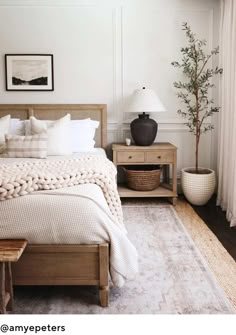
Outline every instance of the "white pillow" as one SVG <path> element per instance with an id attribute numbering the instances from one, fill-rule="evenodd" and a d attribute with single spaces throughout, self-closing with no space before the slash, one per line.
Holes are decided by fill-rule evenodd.
<path id="1" fill-rule="evenodd" d="M 94 140 L 96 128 L 100 125 L 98 121 L 90 120 L 73 120 L 71 123 L 72 148 L 72 152 L 90 151 L 94 149 L 95 142 Z"/>
<path id="2" fill-rule="evenodd" d="M 95 140 L 94 142 L 95 132 L 99 125 L 99 121 L 92 120 L 89 118 L 86 119 L 76 120 L 71 120 L 70 128 L 71 130 L 72 151 L 74 152 L 89 151 L 94 150 Z M 24 121 L 25 127 L 25 135 L 31 135 L 32 133 L 31 128 L 31 124 L 30 120 L 26 120 Z M 45 120 L 42 122 L 46 122 L 47 126 L 51 126 L 55 121 Z"/>
<path id="3" fill-rule="evenodd" d="M 12 135 L 16 135 L 23 136 L 25 133 L 24 121 L 22 121 L 19 119 L 11 118 L 10 123 L 10 134 Z"/>
<path id="4" fill-rule="evenodd" d="M 28 135 L 32 135 L 31 127 L 31 123 L 30 120 L 25 120 L 24 123 L 24 134 L 28 136 Z M 71 124 L 72 123 L 79 121 L 82 123 L 87 122 L 92 119 L 88 118 L 85 118 L 87 119 L 75 120 L 71 120 Z M 55 122 L 56 121 L 48 120 L 44 120 L 44 122 L 46 122 L 48 126 L 49 126 Z"/>
<path id="5" fill-rule="evenodd" d="M 32 135 L 31 128 L 31 124 L 30 120 L 24 120 L 24 129 L 25 127 L 24 132 L 24 133 L 27 137 L 28 136 Z"/>
<path id="6" fill-rule="evenodd" d="M 48 155 L 68 155 L 72 154 L 71 142 L 70 123 L 71 118 L 70 114 L 68 114 L 57 121 L 53 121 L 49 124 L 44 120 L 39 120 L 32 116 L 30 118 L 30 122 L 32 135 L 37 134 L 47 133 L 48 139 Z"/>
<path id="7" fill-rule="evenodd" d="M 10 115 L 8 115 L 1 118 L 0 119 L 0 153 L 4 153 L 3 152 L 5 148 L 5 135 L 9 133 L 10 127 Z"/>

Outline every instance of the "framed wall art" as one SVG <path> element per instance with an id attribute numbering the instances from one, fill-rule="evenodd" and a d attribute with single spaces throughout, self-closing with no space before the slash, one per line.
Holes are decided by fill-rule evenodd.
<path id="1" fill-rule="evenodd" d="M 5 57 L 6 84 L 6 91 L 54 91 L 53 66 L 53 54 L 6 54 Z"/>

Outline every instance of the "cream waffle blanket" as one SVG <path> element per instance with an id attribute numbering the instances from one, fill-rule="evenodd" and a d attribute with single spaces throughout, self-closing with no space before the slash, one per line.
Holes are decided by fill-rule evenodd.
<path id="1" fill-rule="evenodd" d="M 76 159 L 62 160 L 36 160 L 32 161 L 28 160 L 12 164 L 11 165 L 5 164 L 0 165 L 0 201 L 14 198 L 21 196 L 40 190 L 53 190 L 81 184 L 94 183 L 101 187 L 102 190 L 111 212 L 117 219 L 120 224 L 122 224 L 122 213 L 120 199 L 117 191 L 116 180 L 116 169 L 111 161 L 106 158 L 98 156 L 92 156 L 88 155 Z"/>
<path id="2" fill-rule="evenodd" d="M 136 249 L 130 241 L 124 227 L 117 218 L 121 219 L 120 201 L 117 197 L 116 187 L 111 179 L 115 177 L 116 170 L 110 162 L 98 157 L 94 159 L 86 157 L 82 159 L 69 159 L 66 164 L 64 159 L 53 163 L 39 160 L 29 161 L 25 160 L 18 162 L 10 160 L 8 165 L 4 159 L 4 164 L 0 164 L 1 176 L 1 185 L 5 185 L 3 189 L 8 192 L 12 189 L 6 185 L 12 185 L 16 182 L 14 189 L 25 184 L 24 179 L 28 186 L 21 191 L 28 196 L 15 196 L 9 193 L 5 193 L 2 199 L 13 198 L 9 201 L 0 201 L 0 238 L 26 238 L 29 244 L 98 244 L 109 241 L 110 247 L 110 270 L 111 278 L 115 286 L 121 287 L 126 280 L 134 277 L 138 270 L 138 259 Z M 75 177 L 72 186 L 78 173 L 82 177 L 75 182 L 79 185 L 62 188 L 64 179 L 67 186 L 71 185 L 69 180 Z M 56 189 L 56 183 L 48 182 L 56 180 L 62 181 Z M 32 181 L 31 190 L 26 188 L 31 184 L 26 181 Z M 24 176 L 21 182 L 17 176 Z M 105 195 L 110 203 L 108 204 L 104 196 Z M 38 177 L 34 175 L 37 169 Z M 6 183 L 7 177 L 10 182 Z M 38 185 L 39 191 L 36 191 Z"/>

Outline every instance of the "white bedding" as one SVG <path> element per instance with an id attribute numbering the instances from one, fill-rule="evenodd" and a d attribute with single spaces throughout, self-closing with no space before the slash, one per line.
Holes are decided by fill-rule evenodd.
<path id="1" fill-rule="evenodd" d="M 54 190 L 33 192 L 32 194 L 0 202 L 0 210 L 1 214 L 0 227 L 0 238 L 26 238 L 30 244 L 86 244 L 110 242 L 110 272 L 114 285 L 118 286 L 122 286 L 125 280 L 133 277 L 137 271 L 137 255 L 136 250 L 129 240 L 126 233 L 117 223 L 110 211 L 100 187 L 94 184 L 85 184 Z M 101 150 L 97 150 L 95 154 L 104 155 Z M 8 164 L 17 160 L 15 159 L 7 159 Z M 0 165 L 4 160 L 6 164 L 5 159 L 0 159 Z"/>

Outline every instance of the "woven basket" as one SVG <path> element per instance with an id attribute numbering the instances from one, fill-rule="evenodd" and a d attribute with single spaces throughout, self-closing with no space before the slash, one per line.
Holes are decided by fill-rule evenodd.
<path id="1" fill-rule="evenodd" d="M 123 168 L 125 172 L 127 184 L 128 188 L 139 191 L 150 191 L 155 189 L 159 186 L 160 182 L 160 176 L 161 172 L 160 167 L 147 165 L 148 166 L 129 166 L 123 167 Z"/>

